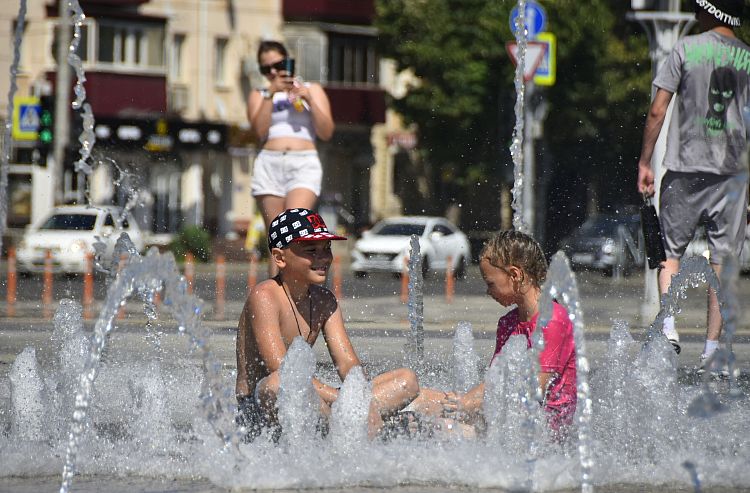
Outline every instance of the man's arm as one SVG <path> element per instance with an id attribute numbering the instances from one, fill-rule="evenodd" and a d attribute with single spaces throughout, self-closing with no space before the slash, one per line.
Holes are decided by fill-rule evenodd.
<path id="1" fill-rule="evenodd" d="M 650 196 L 654 195 L 654 176 L 651 163 L 655 145 L 660 133 L 673 93 L 659 87 L 650 108 L 646 121 L 643 136 L 641 155 L 638 164 L 638 180 L 637 184 L 639 193 Z"/>

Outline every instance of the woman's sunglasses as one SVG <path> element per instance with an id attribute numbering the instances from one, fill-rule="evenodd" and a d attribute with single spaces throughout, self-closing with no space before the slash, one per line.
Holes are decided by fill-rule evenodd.
<path id="1" fill-rule="evenodd" d="M 287 58 L 280 61 L 270 65 L 260 65 L 260 74 L 267 75 L 271 73 L 272 69 L 274 69 L 278 72 L 285 71 L 291 75 L 293 75 L 294 71 L 294 59 L 290 58 Z"/>

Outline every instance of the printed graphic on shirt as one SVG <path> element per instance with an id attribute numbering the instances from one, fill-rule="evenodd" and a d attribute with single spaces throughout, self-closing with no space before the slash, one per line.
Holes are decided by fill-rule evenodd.
<path id="1" fill-rule="evenodd" d="M 724 131 L 727 125 L 726 116 L 726 109 L 735 94 L 737 85 L 737 79 L 733 70 L 726 67 L 721 67 L 716 69 L 711 73 L 710 82 L 708 93 L 708 111 L 704 123 L 709 136 L 714 136 L 719 134 Z"/>
<path id="2" fill-rule="evenodd" d="M 738 78 L 738 72 L 744 72 L 750 75 L 750 52 L 739 46 L 713 42 L 685 44 L 685 63 L 688 70 L 702 67 L 706 70 L 712 70 L 710 74 L 708 89 L 706 93 L 708 107 L 704 118 L 698 118 L 698 123 L 705 131 L 705 139 L 719 139 L 720 141 L 737 140 L 729 137 L 733 130 L 741 130 L 741 123 L 728 118 L 727 110 L 738 93 L 743 92 L 747 89 L 739 86 L 747 84 L 747 77 Z"/>

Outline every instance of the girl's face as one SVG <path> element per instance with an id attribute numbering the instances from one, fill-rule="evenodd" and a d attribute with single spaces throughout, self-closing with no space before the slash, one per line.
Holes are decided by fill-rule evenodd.
<path id="1" fill-rule="evenodd" d="M 503 306 L 507 307 L 517 303 L 518 297 L 518 290 L 516 285 L 518 281 L 521 270 L 515 266 L 495 266 L 484 256 L 480 261 L 480 269 L 483 279 L 487 286 L 487 294 Z"/>
<path id="2" fill-rule="evenodd" d="M 269 70 L 269 72 L 263 75 L 270 80 L 272 80 L 280 73 L 274 66 L 285 59 L 284 55 L 279 52 L 275 50 L 270 50 L 264 52 L 260 54 L 259 59 L 261 70 Z"/>

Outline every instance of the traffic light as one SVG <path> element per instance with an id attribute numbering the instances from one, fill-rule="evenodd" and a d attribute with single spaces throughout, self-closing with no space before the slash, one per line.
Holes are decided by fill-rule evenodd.
<path id="1" fill-rule="evenodd" d="M 40 97 L 40 109 L 39 120 L 38 137 L 39 147 L 46 149 L 50 148 L 52 146 L 54 139 L 54 110 L 55 100 L 54 96 L 49 95 Z"/>

